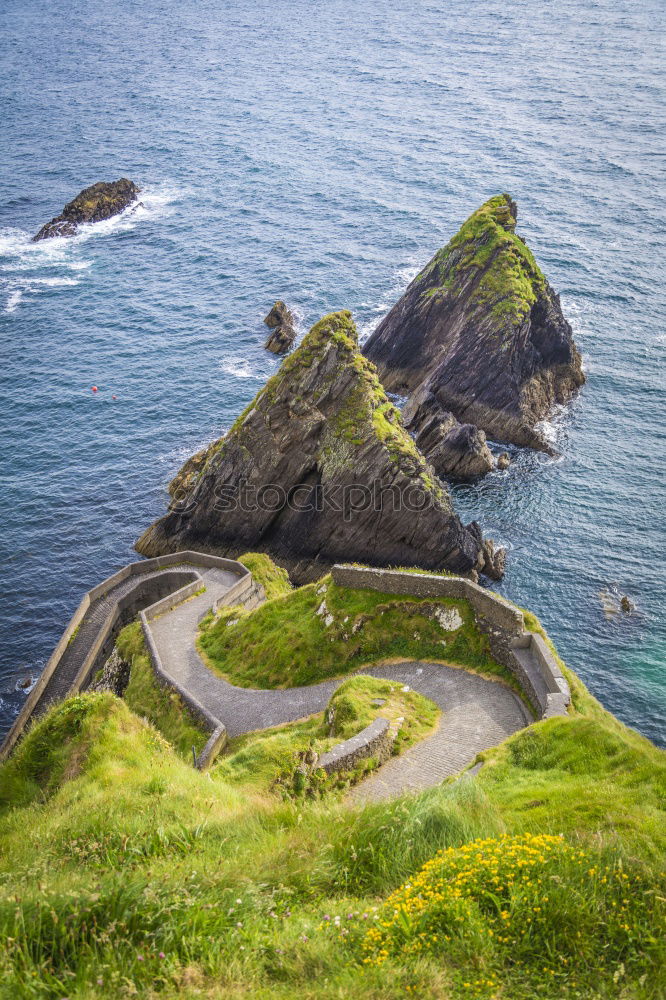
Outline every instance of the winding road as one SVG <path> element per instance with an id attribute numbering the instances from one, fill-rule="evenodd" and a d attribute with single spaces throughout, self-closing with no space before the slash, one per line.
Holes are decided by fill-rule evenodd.
<path id="1" fill-rule="evenodd" d="M 407 661 L 364 668 L 361 672 L 378 678 L 393 680 L 423 694 L 438 705 L 442 712 L 437 730 L 397 758 L 391 759 L 351 792 L 352 801 L 375 800 L 429 787 L 458 772 L 470 763 L 480 751 L 496 745 L 532 721 L 518 696 L 502 683 L 457 668 L 429 662 Z M 150 629 L 164 667 L 171 676 L 224 724 L 230 737 L 287 723 L 324 710 L 331 696 L 341 682 L 340 678 L 314 685 L 283 690 L 262 690 L 236 687 L 213 673 L 202 661 L 195 644 L 198 622 L 217 599 L 223 596 L 226 583 L 223 575 L 217 580 L 209 570 L 206 592 L 190 599 L 150 622 Z"/>
<path id="2" fill-rule="evenodd" d="M 245 567 L 231 561 L 185 551 L 160 559 L 132 564 L 86 595 L 57 647 L 42 678 L 3 745 L 1 755 L 5 758 L 31 718 L 40 715 L 48 706 L 85 686 L 91 663 L 113 641 L 112 622 L 118 620 L 119 607 L 130 613 L 154 600 L 141 614 L 153 652 L 167 681 L 214 719 L 217 733 L 231 737 L 292 722 L 324 710 L 343 677 L 304 687 L 276 691 L 235 687 L 211 671 L 202 660 L 195 645 L 200 620 L 216 603 L 242 604 L 251 609 L 262 598 Z M 371 665 L 358 672 L 406 685 L 431 699 L 442 710 L 437 730 L 398 757 L 392 758 L 348 794 L 351 802 L 377 800 L 434 785 L 465 768 L 480 751 L 490 748 L 532 721 L 517 694 L 499 681 L 485 678 L 460 668 L 429 662 L 408 661 Z M 155 603 L 154 594 L 163 595 Z"/>

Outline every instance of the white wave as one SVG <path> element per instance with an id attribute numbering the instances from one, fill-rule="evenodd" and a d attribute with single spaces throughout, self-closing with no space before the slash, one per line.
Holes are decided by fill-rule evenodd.
<path id="1" fill-rule="evenodd" d="M 241 379 L 251 379 L 257 381 L 264 381 L 265 377 L 264 374 L 260 373 L 253 369 L 249 360 L 242 358 L 229 358 L 221 360 L 220 365 L 221 370 L 226 374 Z"/>
<path id="2" fill-rule="evenodd" d="M 28 288 L 41 285 L 50 287 L 71 286 L 75 286 L 80 283 L 80 279 L 64 277 L 48 277 L 46 278 L 33 278 L 29 279 Z"/>
<path id="3" fill-rule="evenodd" d="M 396 277 L 398 280 L 399 287 L 406 288 L 420 272 L 421 268 L 420 266 L 411 264 L 397 270 Z"/>
<path id="4" fill-rule="evenodd" d="M 90 240 L 133 229 L 144 220 L 169 214 L 172 205 L 186 195 L 186 190 L 174 186 L 160 185 L 146 188 L 141 192 L 139 200 L 117 216 L 100 222 L 81 225 L 74 237 L 58 237 L 37 242 L 32 241 L 33 234 L 17 228 L 0 229 L 0 270 L 7 276 L 5 286 L 9 294 L 4 312 L 14 312 L 24 300 L 25 293 L 36 292 L 49 287 L 77 286 L 85 275 L 75 278 L 66 276 L 68 272 L 85 272 L 93 266 L 93 260 L 81 258 Z M 59 276 L 57 272 L 65 272 Z"/>
<path id="5" fill-rule="evenodd" d="M 570 411 L 570 404 L 556 404 L 553 410 L 548 418 L 541 421 L 535 425 L 535 429 L 542 434 L 549 445 L 556 446 L 565 428 L 566 421 Z"/>
<path id="6" fill-rule="evenodd" d="M 10 314 L 16 311 L 23 297 L 23 292 L 20 290 L 15 290 L 10 293 L 7 299 L 4 311 Z"/>
<path id="7" fill-rule="evenodd" d="M 382 318 L 383 312 L 370 320 L 359 324 L 358 328 L 359 344 L 362 346 L 367 341 L 378 325 Z"/>
<path id="8" fill-rule="evenodd" d="M 32 691 L 37 681 L 37 676 L 30 674 L 30 676 L 16 681 L 15 686 L 15 691 L 20 692 L 26 696 Z"/>

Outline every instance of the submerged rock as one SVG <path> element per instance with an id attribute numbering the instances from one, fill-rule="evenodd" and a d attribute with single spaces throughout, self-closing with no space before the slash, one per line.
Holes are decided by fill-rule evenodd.
<path id="1" fill-rule="evenodd" d="M 505 470 L 509 468 L 511 461 L 509 453 L 505 451 L 500 454 L 497 459 L 497 469 L 501 470 Z"/>
<path id="2" fill-rule="evenodd" d="M 439 409 L 445 431 L 452 417 L 460 424 L 474 426 L 494 440 L 553 452 L 536 425 L 549 414 L 554 404 L 567 401 L 584 382 L 580 356 L 574 343 L 571 327 L 563 315 L 559 299 L 540 270 L 523 239 L 515 233 L 517 206 L 507 194 L 491 198 L 467 220 L 457 235 L 426 266 L 370 337 L 364 349 L 367 357 L 375 363 L 386 390 L 412 396 L 419 391 L 430 418 Z M 480 440 L 467 431 L 472 453 L 479 454 Z M 418 423 L 421 417 L 413 411 L 410 422 Z"/>
<path id="3" fill-rule="evenodd" d="M 293 316 L 291 312 L 282 300 L 277 300 L 267 316 L 265 317 L 264 322 L 272 331 L 265 344 L 266 349 L 277 354 L 286 353 L 294 342 L 296 334 Z"/>
<path id="4" fill-rule="evenodd" d="M 140 188 L 126 177 L 114 182 L 99 182 L 85 189 L 65 206 L 61 214 L 45 224 L 33 238 L 33 241 L 56 237 L 67 237 L 75 235 L 80 224 L 102 221 L 121 213 L 139 196 Z"/>
<path id="5" fill-rule="evenodd" d="M 631 614 L 637 610 L 634 602 L 627 595 L 620 592 L 614 584 L 611 588 L 605 588 L 599 592 L 599 597 L 604 614 L 607 619 L 611 619 L 618 616 L 622 613 L 627 614 Z"/>
<path id="6" fill-rule="evenodd" d="M 251 548 L 270 552 L 302 580 L 338 560 L 364 561 L 377 565 L 414 565 L 434 569 L 498 571 L 494 552 L 490 561 L 478 526 L 464 527 L 453 511 L 450 498 L 404 428 L 398 411 L 388 400 L 372 366 L 359 352 L 355 326 L 348 312 L 338 312 L 319 321 L 236 422 L 227 435 L 187 462 L 174 481 L 172 509 L 146 531 L 137 543 L 138 552 L 151 556 L 188 547 L 233 555 Z"/>

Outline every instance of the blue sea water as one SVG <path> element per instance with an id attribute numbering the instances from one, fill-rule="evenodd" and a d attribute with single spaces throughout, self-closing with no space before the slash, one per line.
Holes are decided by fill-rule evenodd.
<path id="1" fill-rule="evenodd" d="M 661 0 L 491 0 L 487 2 L 247 0 L 105 0 L 3 0 L 0 24 L 0 284 L 3 516 L 0 609 L 0 732 L 5 731 L 23 700 L 16 682 L 40 670 L 84 591 L 133 557 L 134 538 L 165 508 L 165 485 L 184 458 L 224 430 L 280 363 L 263 350 L 263 316 L 277 296 L 296 306 L 302 331 L 328 310 L 349 307 L 367 335 L 417 271 L 485 198 L 506 190 L 519 202 L 519 227 L 557 290 L 583 353 L 588 380 L 579 398 L 551 423 L 562 458 L 520 453 L 509 471 L 453 491 L 458 510 L 511 550 L 501 592 L 539 614 L 565 658 L 609 709 L 653 740 L 666 744 L 665 378 L 666 350 L 664 175 L 664 7 Z M 69 239 L 30 244 L 31 235 L 86 184 L 127 175 L 143 186 L 142 208 Z M 607 587 L 629 594 L 639 609 L 634 615 L 605 617 L 599 595 Z"/>

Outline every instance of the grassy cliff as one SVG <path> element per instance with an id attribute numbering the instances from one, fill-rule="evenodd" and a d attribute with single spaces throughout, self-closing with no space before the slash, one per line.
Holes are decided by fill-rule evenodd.
<path id="1" fill-rule="evenodd" d="M 336 788 L 295 795 L 279 781 L 287 761 L 317 740 L 342 739 L 367 723 L 378 692 L 362 678 L 339 688 L 334 733 L 322 717 L 239 739 L 209 773 L 196 772 L 177 750 L 189 723 L 176 700 L 159 703 L 149 723 L 150 691 L 130 705 L 108 694 L 81 695 L 58 706 L 32 729 L 0 772 L 0 997 L 13 998 L 288 998 L 404 998 L 532 1000 L 536 997 L 658 999 L 666 989 L 664 957 L 666 887 L 661 870 L 666 842 L 666 758 L 662 752 L 607 714 L 572 673 L 576 705 L 570 716 L 536 724 L 483 755 L 484 765 L 476 777 L 391 802 L 353 808 Z M 279 616 L 294 653 L 299 600 L 314 603 L 307 588 L 271 600 L 262 613 Z M 385 699 L 386 712 L 408 717 L 416 739 L 433 723 L 424 707 L 395 690 Z M 135 666 L 142 654 L 131 631 L 123 639 Z M 258 637 L 245 633 L 244 648 L 263 658 Z M 344 610 L 328 587 L 325 598 L 336 617 Z M 386 611 L 397 628 L 404 610 Z M 376 607 L 355 610 L 372 621 Z M 413 629 L 413 617 L 406 612 L 404 630 Z"/>

